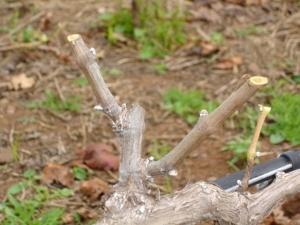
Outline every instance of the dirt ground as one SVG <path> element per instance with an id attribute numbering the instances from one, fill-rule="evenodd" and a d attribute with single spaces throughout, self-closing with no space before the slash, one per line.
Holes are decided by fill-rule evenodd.
<path id="1" fill-rule="evenodd" d="M 235 88 L 240 77 L 246 73 L 268 77 L 273 85 L 280 79 L 291 80 L 287 75 L 292 73 L 300 76 L 300 1 L 270 1 L 263 5 L 256 4 L 250 5 L 232 4 L 239 1 L 204 1 L 184 1 L 194 11 L 186 26 L 186 30 L 190 39 L 197 37 L 204 39 L 215 32 L 223 33 L 224 41 L 219 47 L 219 51 L 211 63 L 206 63 L 208 58 L 198 53 L 195 45 L 182 47 L 171 56 L 161 59 L 139 60 L 138 51 L 129 44 L 123 43 L 113 46 L 108 43 L 100 27 L 90 28 L 102 12 L 110 12 L 117 9 L 118 1 L 101 0 L 97 1 L 29 0 L 31 1 L 0 1 L 0 19 L 2 28 L 7 25 L 18 8 L 20 16 L 16 28 L 0 34 L 0 150 L 1 154 L 0 185 L 0 201 L 5 202 L 7 189 L 12 185 L 22 180 L 22 173 L 29 168 L 41 173 L 42 169 L 50 162 L 55 162 L 69 166 L 71 161 L 77 158 L 76 151 L 83 149 L 91 143 L 101 142 L 111 145 L 116 155 L 120 150 L 117 139 L 111 129 L 111 122 L 104 115 L 93 110 L 97 102 L 90 87 L 74 85 L 70 82 L 84 76 L 75 63 L 66 39 L 67 34 L 80 33 L 87 45 L 96 49 L 100 67 L 109 88 L 119 103 L 139 103 L 146 111 L 146 127 L 143 140 L 143 156 L 149 156 L 152 140 L 156 139 L 161 144 L 173 147 L 193 128 L 181 118 L 165 110 L 163 103 L 163 94 L 171 88 L 175 87 L 181 90 L 203 90 L 207 95 L 209 100 L 223 101 Z M 173 191 L 182 189 L 186 184 L 201 180 L 212 181 L 234 171 L 226 162 L 232 158 L 232 152 L 221 152 L 220 149 L 240 131 L 225 126 L 197 147 L 178 169 L 179 175 L 171 180 Z M 81 113 L 70 112 L 58 113 L 42 108 L 27 109 L 23 104 L 44 99 L 46 88 L 62 98 L 72 95 L 81 96 Z M 96 218 L 102 210 L 100 201 L 88 202 L 79 191 L 80 182 L 76 181 L 72 185 L 76 195 L 59 203 L 68 213 L 78 210 L 87 210 L 92 215 L 83 222 Z M 299 224 L 300 208 L 299 200 L 295 199 L 276 209 L 262 224 L 270 225 L 289 224 Z M 36 41 L 25 44 L 18 40 L 18 32 L 29 25 L 48 36 L 50 41 L 46 44 Z M 261 156 L 261 161 L 273 158 L 292 147 L 287 143 L 271 146 L 267 138 L 263 138 L 262 152 L 268 152 L 266 156 Z M 112 185 L 116 183 L 117 171 L 96 171 L 94 175 Z M 34 82 L 28 87 L 13 87 L 12 79 L 23 73 Z M 243 63 L 225 68 L 218 67 L 221 58 L 240 57 Z M 170 65 L 168 70 L 162 75 L 148 68 L 159 63 Z M 18 150 L 19 160 L 15 162 L 12 155 L 12 149 L 16 139 L 18 140 Z M 254 107 L 264 99 L 253 96 L 246 104 Z M 167 180 L 163 177 L 155 180 L 155 184 L 165 190 Z M 259 30 L 251 31 L 242 37 L 234 31 L 254 28 Z M 121 72 L 117 75 L 109 75 L 112 68 Z M 287 65 L 287 61 L 294 63 L 293 69 Z M 34 117 L 34 122 L 24 120 Z M 16 39 L 11 39 L 14 34 Z"/>

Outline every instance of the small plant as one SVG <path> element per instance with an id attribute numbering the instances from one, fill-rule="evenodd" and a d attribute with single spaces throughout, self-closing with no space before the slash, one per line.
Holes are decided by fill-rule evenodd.
<path id="1" fill-rule="evenodd" d="M 115 68 L 111 69 L 108 71 L 109 75 L 120 75 L 121 73 L 122 72 L 118 69 Z"/>
<path id="2" fill-rule="evenodd" d="M 88 85 L 88 81 L 85 77 L 82 77 L 78 78 L 74 80 L 70 81 L 70 83 L 81 87 L 84 87 Z"/>
<path id="3" fill-rule="evenodd" d="M 284 141 L 288 141 L 294 146 L 300 144 L 300 136 L 297 134 L 300 134 L 300 116 L 299 118 L 300 111 L 299 107 L 294 107 L 299 105 L 299 96 L 294 94 L 286 93 L 282 93 L 272 100 L 271 101 L 272 112 L 271 116 L 272 122 L 268 125 L 264 131 L 264 135 L 270 135 L 270 141 L 272 144 L 276 144 L 280 143 Z"/>
<path id="4" fill-rule="evenodd" d="M 24 117 L 18 119 L 17 122 L 25 124 L 31 123 L 35 123 L 36 121 L 37 120 L 33 117 L 29 117 L 25 115 Z"/>
<path id="5" fill-rule="evenodd" d="M 296 65 L 291 61 L 286 61 L 285 64 L 287 67 L 294 67 Z"/>
<path id="6" fill-rule="evenodd" d="M 208 101 L 205 94 L 203 92 L 199 91 L 191 91 L 185 92 L 185 93 L 177 89 L 170 89 L 164 96 L 164 101 L 167 109 L 177 114 L 178 115 L 183 117 L 187 122 L 191 124 L 195 123 L 198 119 L 199 115 L 199 112 L 203 109 L 207 110 L 208 112 L 212 112 L 219 104 L 216 102 L 212 101 Z"/>
<path id="7" fill-rule="evenodd" d="M 233 158 L 229 161 L 228 162 L 229 166 L 238 171 L 239 169 L 236 165 L 236 163 L 241 162 L 245 162 L 247 158 L 247 151 L 251 143 L 252 137 L 252 135 L 244 136 L 246 135 L 239 135 L 241 136 L 236 136 L 234 140 L 227 142 L 225 147 L 222 148 L 221 151 L 227 151 L 229 150 L 233 152 Z M 259 141 L 257 144 L 258 149 L 259 148 L 261 144 Z"/>
<path id="8" fill-rule="evenodd" d="M 45 186 L 40 186 L 35 183 L 41 178 L 36 174 L 35 170 L 26 170 L 23 174 L 25 181 L 16 184 L 10 187 L 7 192 L 7 201 L 1 204 L 0 205 L 0 212 L 4 214 L 4 218 L 2 219 L 1 224 L 6 225 L 16 224 L 29 225 L 57 225 L 62 224 L 62 215 L 65 210 L 57 208 L 47 209 L 45 202 L 50 199 L 61 197 L 68 197 L 73 195 L 73 191 L 69 189 L 64 189 L 57 191 L 51 191 Z M 23 191 L 29 191 L 30 188 L 34 193 L 33 198 L 27 199 L 19 199 L 19 197 Z"/>
<path id="9" fill-rule="evenodd" d="M 223 34 L 219 32 L 215 32 L 213 33 L 212 33 L 210 38 L 212 43 L 217 44 L 223 44 L 224 42 Z"/>
<path id="10" fill-rule="evenodd" d="M 251 26 L 241 29 L 235 29 L 235 31 L 236 35 L 243 38 L 249 35 L 259 35 L 268 34 L 268 31 L 266 29 L 257 27 L 258 26 L 252 25 Z"/>
<path id="11" fill-rule="evenodd" d="M 10 18 L 6 20 L 6 22 L 8 25 L 1 27 L 0 28 L 0 32 L 9 32 L 15 28 L 19 22 L 20 12 L 18 8 L 15 8 L 14 11 L 14 15 Z"/>
<path id="12" fill-rule="evenodd" d="M 18 136 L 16 136 L 13 141 L 12 147 L 13 155 L 14 162 L 18 162 L 19 158 L 19 154 L 18 151 L 19 145 Z"/>
<path id="13" fill-rule="evenodd" d="M 148 59 L 156 56 L 163 57 L 176 49 L 181 44 L 185 43 L 185 34 L 183 31 L 183 27 L 185 20 L 185 18 L 179 14 L 179 10 L 175 9 L 170 11 L 164 6 L 162 1 L 156 0 L 154 1 L 138 1 L 138 19 L 140 23 L 140 27 L 134 27 L 132 12 L 126 9 L 120 8 L 118 12 L 114 13 L 106 13 L 100 16 L 99 23 L 106 28 L 106 36 L 110 43 L 115 44 L 118 42 L 118 38 L 120 34 L 128 38 L 137 40 L 140 44 L 140 59 Z"/>
<path id="14" fill-rule="evenodd" d="M 171 150 L 171 147 L 169 146 L 159 145 L 158 141 L 156 139 L 152 139 L 152 145 L 150 151 L 150 155 L 154 157 L 155 160 L 159 160 L 160 159 L 165 155 Z"/>
<path id="15" fill-rule="evenodd" d="M 23 104 L 23 106 L 27 107 L 28 108 L 46 108 L 60 113 L 66 111 L 80 112 L 81 110 L 80 102 L 81 98 L 79 97 L 70 97 L 65 99 L 65 101 L 64 101 L 60 98 L 52 93 L 52 91 L 47 89 L 45 92 L 46 94 L 46 98 L 45 100 L 41 100 L 37 102 L 35 101 Z"/>
<path id="16" fill-rule="evenodd" d="M 99 19 L 100 23 L 106 27 L 106 36 L 110 43 L 115 44 L 119 41 L 116 37 L 116 33 L 120 33 L 124 35 L 129 38 L 133 38 L 133 33 L 134 29 L 133 22 L 133 18 L 130 12 L 126 9 L 120 8 L 118 12 L 114 13 L 106 13 L 101 15 Z"/>
<path id="17" fill-rule="evenodd" d="M 89 169 L 88 171 L 82 168 L 76 167 L 75 167 L 71 170 L 73 170 L 74 177 L 78 180 L 86 180 L 88 176 L 93 174 L 94 172 L 93 170 Z"/>
<path id="18" fill-rule="evenodd" d="M 150 69 L 155 71 L 156 72 L 160 74 L 164 74 L 165 73 L 167 69 L 167 65 L 164 63 L 160 63 L 162 64 L 158 64 L 154 66 L 151 66 Z"/>

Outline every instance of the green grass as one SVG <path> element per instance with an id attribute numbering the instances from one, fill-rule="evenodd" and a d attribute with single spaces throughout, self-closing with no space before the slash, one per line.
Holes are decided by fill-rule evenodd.
<path id="1" fill-rule="evenodd" d="M 299 102 L 300 96 L 296 94 L 286 93 L 282 93 L 275 98 L 271 100 L 271 105 L 272 109 L 270 118 L 273 119 L 268 125 L 264 131 L 264 135 L 270 135 L 270 139 L 269 139 L 272 144 L 278 144 L 284 142 L 282 141 L 287 141 L 291 143 L 291 144 L 295 146 L 300 144 L 300 113 Z"/>
<path id="2" fill-rule="evenodd" d="M 13 155 L 14 162 L 18 162 L 19 160 L 19 155 L 18 151 L 19 145 L 18 136 L 16 136 L 13 141 L 12 147 Z"/>
<path id="3" fill-rule="evenodd" d="M 27 170 L 22 174 L 25 181 L 15 184 L 8 189 L 7 194 L 7 201 L 0 204 L 0 212 L 3 216 L 1 223 L 3 225 L 11 225 L 15 224 L 26 225 L 58 225 L 62 224 L 62 217 L 64 210 L 63 208 L 48 208 L 46 202 L 51 199 L 69 197 L 73 195 L 73 191 L 70 189 L 50 190 L 48 187 L 39 185 L 37 182 L 42 178 L 36 174 L 35 170 L 31 170 Z M 32 195 L 25 195 L 24 199 L 24 193 L 32 193 Z"/>
<path id="4" fill-rule="evenodd" d="M 94 171 L 90 169 L 88 170 L 82 169 L 84 168 L 75 167 L 73 168 L 72 169 L 73 173 L 75 178 L 78 180 L 85 180 L 89 177 L 87 176 L 94 174 Z"/>
<path id="5" fill-rule="evenodd" d="M 241 162 L 242 162 L 246 163 L 247 159 L 247 151 L 251 143 L 252 137 L 251 135 L 246 136 L 244 135 L 239 135 L 235 137 L 234 140 L 227 142 L 225 146 L 220 150 L 223 151 L 227 151 L 229 150 L 233 152 L 233 156 L 232 158 L 228 163 L 231 167 L 238 171 L 239 169 L 236 165 L 236 163 Z M 259 149 L 261 145 L 261 144 L 259 141 L 257 144 L 257 149 Z"/>
<path id="6" fill-rule="evenodd" d="M 165 63 L 161 63 L 153 66 L 149 66 L 151 67 L 149 68 L 159 74 L 165 74 L 165 73 L 167 69 L 167 65 Z"/>
<path id="7" fill-rule="evenodd" d="M 220 105 L 216 102 L 212 101 L 208 101 L 206 96 L 203 92 L 199 91 L 191 91 L 183 92 L 177 89 L 170 89 L 166 94 L 165 92 L 164 99 L 165 107 L 166 109 L 171 111 L 184 118 L 189 124 L 193 124 L 198 120 L 199 116 L 199 112 L 204 109 L 205 109 L 210 113 Z"/>
<path id="8" fill-rule="evenodd" d="M 212 43 L 217 44 L 223 44 L 224 42 L 223 34 L 219 32 L 215 32 L 211 34 L 210 39 Z"/>
<path id="9" fill-rule="evenodd" d="M 234 30 L 237 36 L 243 38 L 244 38 L 249 35 L 254 35 L 256 36 L 261 35 L 268 34 L 268 30 L 264 29 L 266 28 L 261 28 L 254 25 L 249 25 L 251 26 L 241 29 L 236 29 Z"/>
<path id="10" fill-rule="evenodd" d="M 70 83 L 81 87 L 84 87 L 88 85 L 88 81 L 86 77 L 81 77 L 74 80 L 71 80 Z"/>
<path id="11" fill-rule="evenodd" d="M 282 79 L 277 82 L 275 86 L 268 85 L 257 95 L 264 100 L 269 99 L 266 103 L 271 106 L 271 111 L 267 118 L 266 122 L 262 129 L 262 135 L 267 136 L 271 144 L 279 144 L 285 141 L 290 143 L 291 145 L 295 146 L 300 144 L 300 135 L 296 135 L 300 133 L 300 114 L 299 101 L 300 95 L 289 93 L 286 80 Z M 223 151 L 230 150 L 233 152 L 234 158 L 228 163 L 236 169 L 235 164 L 239 161 L 245 161 L 248 147 L 253 136 L 258 116 L 258 110 L 250 107 L 246 107 L 243 113 L 233 115 L 232 118 L 234 121 L 235 127 L 233 128 L 240 130 L 241 134 L 237 136 L 234 140 L 227 142 L 225 147 L 222 149 Z"/>
<path id="12" fill-rule="evenodd" d="M 183 28 L 185 21 L 185 17 L 180 14 L 178 8 L 173 10 L 167 10 L 162 1 L 158 0 L 150 1 L 145 1 L 139 0 L 138 3 L 139 10 L 138 11 L 138 18 L 140 23 L 139 27 L 135 27 L 133 19 L 132 12 L 127 9 L 120 8 L 116 13 L 106 13 L 100 16 L 99 20 L 99 24 L 106 28 L 106 36 L 109 42 L 115 45 L 118 41 L 116 34 L 121 34 L 127 38 L 136 40 L 139 44 L 138 47 L 140 51 L 140 59 L 149 59 L 153 57 L 162 57 L 169 54 L 175 50 L 181 45 L 185 43 L 185 38 L 186 36 Z"/>
<path id="13" fill-rule="evenodd" d="M 156 139 L 152 139 L 152 145 L 150 149 L 150 155 L 154 157 L 155 160 L 159 160 L 160 159 L 165 155 L 171 150 L 171 147 L 169 146 L 160 145 Z"/>
<path id="14" fill-rule="evenodd" d="M 67 98 L 66 98 L 64 102 L 60 97 L 53 94 L 51 90 L 47 89 L 45 92 L 46 96 L 45 95 L 45 100 L 35 101 L 30 102 L 26 103 L 23 104 L 24 107 L 32 109 L 35 108 L 46 108 L 60 113 L 66 111 L 70 111 L 77 112 L 77 113 L 81 112 L 81 107 L 80 103 L 81 99 L 80 97 L 75 97 L 71 96 Z"/>

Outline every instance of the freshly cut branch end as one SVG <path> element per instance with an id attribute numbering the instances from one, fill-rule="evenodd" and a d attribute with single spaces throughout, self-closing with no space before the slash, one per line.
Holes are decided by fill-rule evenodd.
<path id="1" fill-rule="evenodd" d="M 71 42 L 79 38 L 81 36 L 78 34 L 75 34 L 67 36 L 68 41 Z"/>
<path id="2" fill-rule="evenodd" d="M 268 82 L 268 78 L 266 77 L 258 76 L 254 76 L 248 79 L 248 83 L 250 86 L 254 86 L 257 87 L 266 85 Z"/>

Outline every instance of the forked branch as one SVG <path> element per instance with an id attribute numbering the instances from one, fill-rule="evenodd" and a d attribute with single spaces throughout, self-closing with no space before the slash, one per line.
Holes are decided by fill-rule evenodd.
<path id="1" fill-rule="evenodd" d="M 147 174 L 151 176 L 155 176 L 163 174 L 170 174 L 168 175 L 176 174 L 176 168 L 181 162 L 193 149 L 217 130 L 224 122 L 227 118 L 231 115 L 244 103 L 259 90 L 259 89 L 267 84 L 268 80 L 267 78 L 259 76 L 254 76 L 247 79 L 215 110 L 209 115 L 200 117 L 199 118 L 196 125 L 190 132 L 175 148 L 162 158 L 160 160 L 150 163 L 147 169 Z"/>

